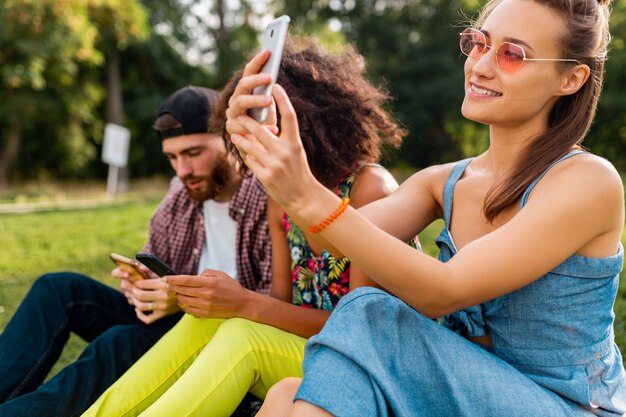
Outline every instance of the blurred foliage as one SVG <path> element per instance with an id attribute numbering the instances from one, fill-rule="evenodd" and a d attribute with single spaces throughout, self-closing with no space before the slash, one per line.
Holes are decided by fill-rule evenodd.
<path id="1" fill-rule="evenodd" d="M 607 158 L 617 166 L 622 172 L 626 171 L 626 96 L 625 92 L 626 82 L 626 31 L 626 1 L 614 1 L 610 22 L 612 38 L 609 51 L 609 56 L 605 66 L 605 83 L 594 125 L 585 143 L 590 150 Z"/>
<path id="2" fill-rule="evenodd" d="M 92 23 L 97 27 L 100 44 L 115 48 L 119 50 L 124 50 L 130 44 L 147 39 L 148 33 L 147 11 L 141 3 L 137 1 L 119 0 L 88 0 L 89 12 L 89 17 Z"/>
<path id="3" fill-rule="evenodd" d="M 89 9 L 86 1 L 61 0 L 56 2 L 46 1 L 7 0 L 0 10 L 0 83 L 2 126 L 8 126 L 10 134 L 3 146 L 0 170 L 0 182 L 5 181 L 16 152 L 20 153 L 19 148 L 23 138 L 39 133 L 39 146 L 44 144 L 51 148 L 50 143 L 61 134 L 59 127 L 65 125 L 73 110 L 81 109 L 71 116 L 76 118 L 94 113 L 92 96 L 89 90 L 83 87 L 87 71 L 102 62 L 102 55 L 95 47 L 98 32 L 89 19 Z M 45 128 L 39 131 L 31 128 L 38 125 Z M 80 134 L 73 141 L 83 139 Z"/>
<path id="4" fill-rule="evenodd" d="M 160 1 L 139 0 L 4 0 L 0 15 L 0 187 L 3 173 L 11 180 L 50 178 L 105 178 L 107 170 L 100 157 L 105 118 L 106 77 L 105 58 L 113 47 L 120 55 L 125 123 L 133 132 L 129 164 L 131 176 L 140 177 L 171 173 L 151 127 L 157 106 L 166 95 L 189 83 L 219 88 L 257 47 L 262 26 L 274 15 L 287 14 L 292 17 L 291 33 L 316 35 L 327 46 L 351 42 L 367 59 L 369 75 L 374 83 L 388 89 L 393 99 L 390 108 L 409 132 L 402 148 L 389 163 L 414 169 L 438 162 L 444 162 L 485 150 L 488 141 L 486 128 L 463 120 L 459 110 L 463 94 L 463 59 L 458 50 L 458 33 L 482 2 L 475 0 L 177 0 Z M 597 118 L 585 145 L 593 151 L 608 158 L 622 170 L 626 170 L 626 96 L 622 91 L 626 81 L 626 2 L 614 2 L 611 26 L 613 37 L 609 59 L 606 64 L 606 83 Z M 13 162 L 7 160 L 16 137 L 22 137 Z"/>
<path id="5" fill-rule="evenodd" d="M 145 9 L 139 2 L 125 0 L 6 0 L 0 12 L 0 89 L 2 96 L 0 107 L 3 117 L 0 126 L 8 126 L 11 133 L 7 139 L 1 135 L 4 152 L 0 162 L 0 183 L 6 181 L 9 168 L 16 165 L 11 177 L 41 178 L 47 176 L 61 177 L 90 175 L 89 165 L 97 158 L 97 150 L 93 142 L 94 129 L 102 126 L 98 108 L 105 94 L 100 72 L 105 56 L 103 49 L 107 47 L 122 49 L 131 43 L 145 39 L 148 33 Z"/>

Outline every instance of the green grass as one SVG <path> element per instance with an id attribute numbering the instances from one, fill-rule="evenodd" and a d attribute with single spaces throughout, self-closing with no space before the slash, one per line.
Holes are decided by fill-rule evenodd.
<path id="1" fill-rule="evenodd" d="M 0 214 L 0 286 L 0 330 L 4 328 L 35 279 L 43 273 L 68 270 L 83 273 L 115 287 L 117 282 L 109 275 L 113 265 L 108 256 L 111 251 L 132 256 L 142 247 L 147 237 L 147 226 L 149 219 L 159 200 L 153 198 L 143 202 L 109 206 L 97 209 L 60 211 L 19 214 Z M 86 345 L 82 340 L 74 336 L 70 340 L 61 358 L 51 374 L 55 373 L 69 362 L 73 361 Z"/>
<path id="2" fill-rule="evenodd" d="M 16 214 L 0 214 L 0 311 L 0 330 L 4 328 L 34 280 L 40 275 L 47 272 L 69 270 L 86 274 L 113 286 L 117 283 L 109 275 L 113 265 L 108 257 L 109 252 L 114 251 L 131 256 L 141 248 L 147 236 L 147 226 L 149 219 L 159 200 L 153 197 L 142 201 L 94 209 Z M 617 318 L 615 326 L 617 343 L 626 354 L 626 284 L 622 278 L 615 309 Z M 81 340 L 73 336 L 59 362 L 51 374 L 75 359 L 86 344 Z M 420 237 L 425 253 L 436 257 L 437 251 L 433 241 L 443 226 L 440 221 L 426 229 Z"/>

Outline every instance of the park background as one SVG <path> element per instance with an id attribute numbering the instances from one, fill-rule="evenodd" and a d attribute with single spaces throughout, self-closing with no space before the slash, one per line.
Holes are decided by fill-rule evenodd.
<path id="1" fill-rule="evenodd" d="M 70 270 L 81 272 L 114 286 L 108 253 L 114 251 L 131 256 L 145 243 L 148 219 L 165 192 L 172 173 L 151 127 L 158 104 L 170 92 L 190 83 L 219 89 L 259 46 L 260 31 L 274 16 L 291 15 L 290 34 L 316 35 L 329 48 L 351 42 L 366 58 L 369 77 L 374 83 L 385 87 L 393 98 L 390 108 L 408 132 L 401 150 L 387 153 L 384 162 L 401 181 L 419 168 L 482 152 L 487 146 L 487 129 L 463 119 L 459 110 L 463 95 L 463 58 L 458 49 L 458 34 L 483 1 L 469 0 L 42 0 L 1 0 L 0 15 L 0 332 L 37 276 L 50 271 Z M 614 2 L 611 23 L 612 43 L 606 67 L 605 85 L 596 120 L 585 142 L 587 149 L 611 160 L 623 174 L 626 166 L 626 1 Z M 121 177 L 129 184 L 114 200 L 106 196 L 107 166 L 101 160 L 104 127 L 108 122 L 124 125 L 131 130 L 130 160 Z M 616 305 L 615 335 L 622 352 L 626 352 L 626 285 L 622 279 Z M 441 222 L 432 225 L 420 236 L 426 252 L 436 257 L 434 238 L 441 228 Z M 58 366 L 74 358 L 85 344 L 73 337 Z"/>

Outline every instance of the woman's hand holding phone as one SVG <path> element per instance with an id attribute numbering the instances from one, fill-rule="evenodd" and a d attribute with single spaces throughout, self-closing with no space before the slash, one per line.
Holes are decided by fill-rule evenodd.
<path id="1" fill-rule="evenodd" d="M 279 133 L 276 126 L 276 111 L 272 98 L 272 90 L 277 78 L 290 20 L 289 16 L 281 16 L 268 24 L 264 33 L 260 52 L 246 65 L 241 79 L 229 103 L 232 107 L 233 98 L 244 96 L 246 101 L 245 113 L 241 113 L 241 109 L 234 109 L 225 128 L 230 133 L 246 134 L 245 130 L 234 121 L 238 115 L 244 114 L 249 115 L 257 121 L 267 126 L 275 134 Z"/>
<path id="2" fill-rule="evenodd" d="M 194 276 L 188 275 L 169 276 L 165 278 L 171 291 L 175 292 L 180 306 L 185 312 L 196 317 L 213 318 L 226 318 L 237 317 L 250 318 L 249 311 L 255 304 L 254 300 L 258 295 L 254 292 L 245 288 L 237 281 L 222 271 L 206 269 L 199 275 Z"/>
<path id="3" fill-rule="evenodd" d="M 325 187 L 318 182 L 311 172 L 300 136 L 297 117 L 294 109 L 285 91 L 280 85 L 275 85 L 273 94 L 278 110 L 281 115 L 280 136 L 276 135 L 250 117 L 240 114 L 236 116 L 237 124 L 246 134 L 231 134 L 231 140 L 241 153 L 248 156 L 243 160 L 264 185 L 271 197 L 281 206 L 291 212 L 296 212 L 301 206 L 306 205 L 312 200 L 310 191 L 319 190 L 325 191 Z M 246 108 L 246 101 L 244 96 L 239 96 L 232 101 L 234 108 L 232 116 Z M 232 117 L 230 116 L 227 110 L 227 117 Z"/>
<path id="4" fill-rule="evenodd" d="M 269 23 L 266 28 L 263 37 L 261 48 L 262 51 L 266 50 L 270 51 L 270 55 L 258 72 L 270 75 L 269 83 L 257 86 L 253 90 L 253 94 L 269 98 L 272 96 L 272 87 L 277 80 L 279 68 L 281 63 L 284 46 L 286 40 L 290 19 L 287 15 L 283 15 Z M 268 115 L 268 105 L 251 108 L 249 112 L 252 117 L 260 123 L 266 123 Z"/>
<path id="5" fill-rule="evenodd" d="M 261 72 L 271 55 L 267 50 L 263 50 L 246 65 L 241 79 L 238 83 L 229 101 L 229 107 L 226 112 L 226 130 L 230 133 L 232 142 L 237 148 L 245 163 L 257 176 L 265 186 L 272 198 L 285 208 L 296 208 L 310 201 L 309 190 L 317 189 L 324 193 L 325 188 L 315 179 L 309 167 L 300 136 L 296 113 L 285 91 L 279 84 L 275 84 L 272 90 L 272 101 L 267 101 L 266 96 L 253 94 L 261 87 L 272 83 L 272 75 Z M 274 104 L 281 116 L 281 126 L 269 128 L 250 116 L 252 109 L 269 105 Z M 275 115 L 271 121 L 275 123 Z"/>
<path id="6" fill-rule="evenodd" d="M 269 58 L 271 53 L 267 50 L 263 50 L 253 57 L 251 61 L 245 66 L 242 77 L 232 95 L 229 101 L 229 106 L 226 112 L 227 118 L 226 125 L 226 129 L 229 134 L 247 135 L 249 132 L 241 123 L 238 118 L 240 116 L 250 117 L 249 114 L 252 108 L 268 107 L 268 116 L 263 124 L 268 130 L 274 134 L 278 134 L 279 130 L 277 126 L 277 112 L 273 97 L 269 96 L 253 94 L 254 89 L 262 86 L 266 86 L 270 84 L 272 79 L 270 74 L 259 72 Z M 245 160 L 246 154 L 239 149 L 240 156 Z"/>

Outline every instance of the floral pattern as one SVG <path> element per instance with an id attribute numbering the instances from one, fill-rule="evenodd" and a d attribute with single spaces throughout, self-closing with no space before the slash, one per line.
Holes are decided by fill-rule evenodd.
<path id="1" fill-rule="evenodd" d="M 346 258 L 335 258 L 325 250 L 318 256 L 314 255 L 306 240 L 304 233 L 285 213 L 283 217 L 283 226 L 286 232 L 291 252 L 291 264 L 293 288 L 293 304 L 324 310 L 332 310 L 342 297 L 349 292 L 350 270 L 350 261 Z M 348 172 L 340 182 L 337 189 L 337 195 L 342 198 L 349 197 L 354 179 L 354 174 Z"/>

